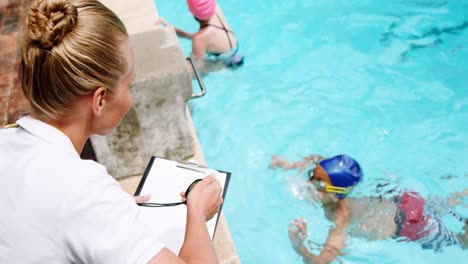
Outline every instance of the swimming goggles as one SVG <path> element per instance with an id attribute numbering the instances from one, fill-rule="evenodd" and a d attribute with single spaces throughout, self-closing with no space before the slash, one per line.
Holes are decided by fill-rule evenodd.
<path id="1" fill-rule="evenodd" d="M 331 193 L 346 194 L 350 193 L 351 189 L 351 187 L 339 187 L 327 184 L 325 181 L 321 180 L 314 180 L 314 172 L 312 168 L 308 173 L 310 182 L 317 188 L 317 190 Z"/>

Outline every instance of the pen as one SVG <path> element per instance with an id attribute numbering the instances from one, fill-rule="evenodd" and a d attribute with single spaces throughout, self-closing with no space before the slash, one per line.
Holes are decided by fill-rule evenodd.
<path id="1" fill-rule="evenodd" d="M 5 128 L 12 128 L 19 127 L 19 125 L 15 123 L 11 124 L 8 124 L 2 127 Z"/>

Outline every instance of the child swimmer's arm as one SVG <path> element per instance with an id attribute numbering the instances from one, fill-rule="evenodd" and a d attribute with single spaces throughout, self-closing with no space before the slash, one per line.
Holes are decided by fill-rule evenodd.
<path id="1" fill-rule="evenodd" d="M 297 161 L 291 164 L 287 159 L 280 157 L 277 155 L 273 155 L 272 158 L 269 168 L 276 168 L 280 167 L 284 170 L 296 169 L 299 168 L 299 172 L 301 173 L 311 164 L 315 164 L 324 159 L 323 156 L 317 154 L 313 154 L 304 158 L 300 161 Z"/>
<path id="2" fill-rule="evenodd" d="M 305 220 L 301 218 L 293 221 L 290 226 L 289 231 L 289 236 L 294 250 L 303 257 L 304 263 L 330 263 L 339 255 L 341 255 L 341 251 L 345 246 L 345 241 L 347 236 L 346 229 L 348 221 L 348 214 L 347 210 L 342 210 L 341 213 L 337 213 L 335 217 L 335 223 L 336 227 L 330 230 L 328 237 L 318 256 L 310 252 L 304 245 L 304 241 L 307 236 L 307 224 Z M 345 206 L 344 202 L 341 206 L 337 205 L 338 207 Z"/>
<path id="3" fill-rule="evenodd" d="M 293 220 L 288 230 L 289 232 L 289 237 L 291 241 L 291 244 L 296 253 L 302 256 L 304 263 L 321 263 L 319 257 L 313 254 L 304 246 L 304 242 L 307 237 L 307 224 L 304 218 L 299 218 L 294 220 Z"/>
<path id="4" fill-rule="evenodd" d="M 193 34 L 187 32 L 182 30 L 183 29 L 180 29 L 176 27 L 174 27 L 175 30 L 178 37 L 181 37 L 187 39 L 192 39 L 193 35 Z"/>
<path id="5" fill-rule="evenodd" d="M 183 31 L 183 30 L 176 27 L 167 22 L 164 18 L 160 17 L 155 21 L 155 25 L 163 25 L 166 27 L 173 27 L 178 37 L 180 37 L 188 39 L 192 39 L 193 34 Z"/>
<path id="6" fill-rule="evenodd" d="M 307 236 L 307 224 L 304 218 L 294 219 L 289 228 L 289 235 L 293 248 L 297 254 L 301 255 L 304 263 L 315 263 L 313 264 L 320 263 L 318 264 L 326 263 L 330 262 L 321 257 L 322 253 L 320 255 L 316 255 L 312 253 L 304 246 L 304 242 Z M 311 244 L 310 240 L 308 244 Z M 326 249 L 324 248 L 322 252 Z"/>

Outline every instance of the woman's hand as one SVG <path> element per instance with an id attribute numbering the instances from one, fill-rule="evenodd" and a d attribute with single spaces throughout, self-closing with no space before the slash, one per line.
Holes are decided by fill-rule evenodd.
<path id="1" fill-rule="evenodd" d="M 303 218 L 299 218 L 294 220 L 293 220 L 290 225 L 288 230 L 289 232 L 289 238 L 290 238 L 293 249 L 299 254 L 301 254 L 300 249 L 303 245 L 304 241 L 307 237 L 307 223 L 305 219 Z"/>
<path id="2" fill-rule="evenodd" d="M 138 204 L 145 203 L 149 201 L 151 197 L 151 196 L 149 193 L 148 195 L 140 196 L 134 196 L 135 202 Z"/>
<path id="3" fill-rule="evenodd" d="M 219 210 L 222 203 L 223 203 L 223 199 L 221 196 L 221 186 L 219 182 L 214 175 L 209 175 L 195 185 L 195 186 L 190 192 L 188 197 L 185 196 L 185 192 L 181 193 L 182 200 L 187 202 L 188 210 L 196 210 L 201 212 L 206 221 L 210 220 Z"/>

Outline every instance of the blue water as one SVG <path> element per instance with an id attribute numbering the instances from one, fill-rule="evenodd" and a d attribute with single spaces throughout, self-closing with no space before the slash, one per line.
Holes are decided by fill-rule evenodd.
<path id="1" fill-rule="evenodd" d="M 207 93 L 204 97 L 190 101 L 192 116 L 208 165 L 232 172 L 232 178 L 223 208 L 242 263 L 302 263 L 290 246 L 287 231 L 290 221 L 300 216 L 309 221 L 309 239 L 322 245 L 332 224 L 324 219 L 322 210 L 295 196 L 291 190 L 292 179 L 302 176 L 296 171 L 268 170 L 272 154 L 278 154 L 294 161 L 315 152 L 327 156 L 345 152 L 359 160 L 365 172 L 365 181 L 354 194 L 373 194 L 377 182 L 385 181 L 401 188 L 412 188 L 427 196 L 446 196 L 450 193 L 468 188 L 468 34 L 468 1 L 427 1 L 423 0 L 387 1 L 315 1 L 300 0 L 276 1 L 218 0 L 240 43 L 240 51 L 245 57 L 245 65 L 235 71 L 223 70 L 204 77 Z M 455 263 L 467 257 L 468 251 L 455 247 L 446 248 L 441 252 L 422 250 L 417 243 L 399 243 L 391 239 L 374 242 L 350 238 L 345 254 L 338 259 L 344 263 Z M 184 2 L 156 0 L 159 14 L 177 26 L 194 32 L 198 28 Z M 451 230 L 461 231 L 461 223 L 446 216 L 444 220 Z M 190 54 L 190 41 L 180 40 L 185 54 Z M 467 207 L 459 206 L 455 209 L 466 217 L 468 213 Z"/>

